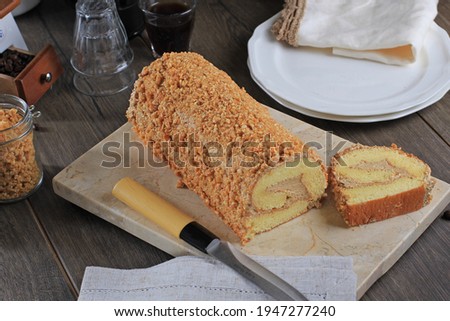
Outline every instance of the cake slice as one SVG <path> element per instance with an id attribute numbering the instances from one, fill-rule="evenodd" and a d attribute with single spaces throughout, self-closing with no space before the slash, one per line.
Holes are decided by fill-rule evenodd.
<path id="1" fill-rule="evenodd" d="M 429 166 L 415 156 L 404 152 L 394 144 L 390 147 L 380 146 L 365 146 L 357 144 L 335 155 L 331 160 L 330 175 L 330 184 L 333 191 L 336 207 L 341 214 L 348 226 L 355 226 L 383 220 L 418 210 L 430 202 L 431 198 L 431 191 L 434 185 L 434 181 L 431 177 L 431 171 Z"/>

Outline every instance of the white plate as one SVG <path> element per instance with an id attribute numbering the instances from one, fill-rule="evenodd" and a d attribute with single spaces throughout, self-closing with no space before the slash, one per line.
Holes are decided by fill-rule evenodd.
<path id="1" fill-rule="evenodd" d="M 248 65 L 252 79 L 272 98 L 280 104 L 290 109 L 311 117 L 322 119 L 345 122 L 360 123 L 368 123 L 392 120 L 401 118 L 421 110 L 433 104 L 441 99 L 446 94 L 448 90 L 444 89 L 433 96 L 423 103 L 402 111 L 398 112 L 379 115 L 365 116 L 346 116 L 322 113 L 300 107 L 289 102 L 269 91 L 257 80 L 253 73 L 250 61 Z"/>
<path id="2" fill-rule="evenodd" d="M 331 115 L 348 116 L 372 116 L 401 112 L 427 102 L 431 97 L 450 89 L 450 42 L 448 34 L 434 22 L 431 28 L 418 59 L 415 63 L 405 66 L 394 66 L 366 60 L 361 60 L 331 55 L 331 50 L 302 47 L 294 48 L 276 40 L 270 30 L 276 15 L 257 27 L 248 44 L 249 59 L 255 79 L 270 92 L 294 105 L 312 111 Z"/>

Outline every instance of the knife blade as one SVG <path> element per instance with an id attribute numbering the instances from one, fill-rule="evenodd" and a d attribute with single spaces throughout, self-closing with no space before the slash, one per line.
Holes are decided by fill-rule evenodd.
<path id="1" fill-rule="evenodd" d="M 221 240 L 215 235 L 197 222 L 191 217 L 129 177 L 124 177 L 116 183 L 111 193 L 118 199 L 139 213 L 152 221 L 173 236 L 182 240 L 193 246 L 199 250 L 217 259 L 228 266 L 253 283 L 276 300 L 289 301 L 302 301 L 307 300 L 304 295 L 288 283 L 240 251 L 228 242 Z"/>

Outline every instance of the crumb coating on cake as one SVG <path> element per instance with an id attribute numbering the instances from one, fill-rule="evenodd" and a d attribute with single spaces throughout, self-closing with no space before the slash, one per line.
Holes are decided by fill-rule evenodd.
<path id="1" fill-rule="evenodd" d="M 127 116 L 139 138 L 146 144 L 152 145 L 153 152 L 158 156 L 167 160 L 170 167 L 180 179 L 180 185 L 184 185 L 199 195 L 203 200 L 240 238 L 243 244 L 260 232 L 252 218 L 277 210 L 287 209 L 292 202 L 306 197 L 309 208 L 318 205 L 326 187 L 326 170 L 318 155 L 312 149 L 304 148 L 304 144 L 270 116 L 268 109 L 252 98 L 244 89 L 239 87 L 227 74 L 214 66 L 200 55 L 193 53 L 170 53 L 164 55 L 142 70 L 132 92 Z M 286 202 L 278 204 L 275 209 L 269 208 L 260 209 L 255 204 L 253 189 L 261 177 L 279 167 L 283 167 L 289 161 L 293 161 L 300 156 L 301 159 L 307 159 L 307 164 L 315 164 L 315 174 L 320 195 L 310 195 L 318 192 L 307 193 L 296 198 L 289 195 L 282 186 L 272 194 L 286 194 Z M 189 142 L 199 148 L 170 148 L 176 142 Z M 294 173 L 301 179 L 307 176 L 302 169 Z M 284 172 L 280 169 L 279 180 L 285 180 Z M 264 141 L 270 141 L 271 148 L 264 148 Z M 299 167 L 306 168 L 301 160 Z M 295 213 L 290 219 L 303 213 Z M 242 147 L 246 147 L 246 152 L 242 153 Z M 205 150 L 207 155 L 215 157 L 205 157 Z M 266 229 L 274 227 L 269 225 Z"/>

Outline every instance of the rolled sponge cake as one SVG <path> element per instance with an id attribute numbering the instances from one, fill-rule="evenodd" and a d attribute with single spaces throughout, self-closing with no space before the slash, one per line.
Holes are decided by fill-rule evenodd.
<path id="1" fill-rule="evenodd" d="M 267 231 L 304 213 L 313 207 L 318 207 L 327 187 L 327 172 L 320 158 L 315 151 L 306 147 L 300 140 L 272 118 L 267 109 L 255 100 L 241 88 L 225 73 L 196 53 L 167 53 L 144 68 L 135 83 L 130 99 L 127 117 L 138 137 L 146 144 L 150 144 L 155 155 L 167 161 L 170 167 L 180 179 L 180 183 L 196 193 L 239 237 L 243 245 L 259 233 Z"/>
<path id="2" fill-rule="evenodd" d="M 390 147 L 382 146 L 366 146 L 357 144 L 335 155 L 331 160 L 330 175 L 330 184 L 332 188 L 337 209 L 349 226 L 356 226 L 386 219 L 418 210 L 430 202 L 432 189 L 435 181 L 431 178 L 431 171 L 429 166 L 414 155 L 406 153 L 394 144 Z"/>

